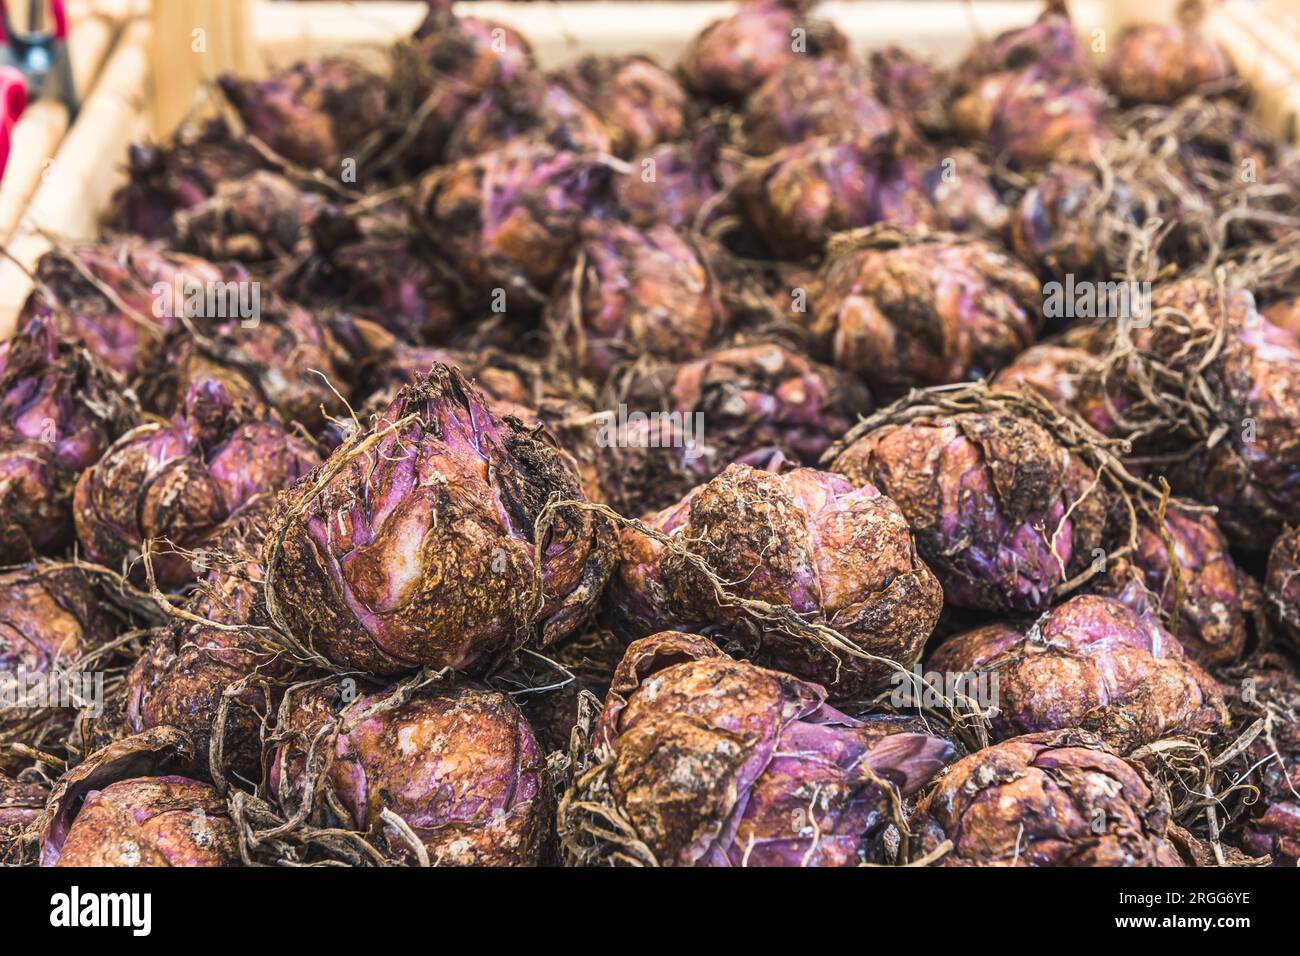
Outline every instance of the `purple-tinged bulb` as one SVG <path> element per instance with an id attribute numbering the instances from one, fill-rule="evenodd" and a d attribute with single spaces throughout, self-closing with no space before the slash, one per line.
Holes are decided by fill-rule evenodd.
<path id="1" fill-rule="evenodd" d="M 382 834 L 392 858 L 410 862 L 417 856 L 408 839 L 384 817 L 385 811 L 399 817 L 420 842 L 432 865 L 467 866 L 527 866 L 547 864 L 553 853 L 553 796 L 545 758 L 527 721 L 508 695 L 467 685 L 428 688 L 392 707 L 395 692 L 368 692 L 341 700 L 337 687 L 321 686 L 289 696 L 287 727 L 280 728 L 286 741 L 273 752 L 269 786 L 282 807 L 297 805 L 308 795 L 301 793 L 307 756 L 304 745 L 325 733 L 332 755 L 325 782 L 348 817 L 339 822 L 345 827 Z"/>
<path id="2" fill-rule="evenodd" d="M 622 636 L 637 637 L 670 627 L 756 643 L 763 659 L 782 669 L 833 688 L 842 695 L 872 688 L 899 666 L 914 665 L 941 612 L 942 593 L 934 576 L 917 554 L 902 511 L 874 487 L 810 468 L 799 468 L 780 474 L 735 463 L 675 505 L 646 519 L 647 525 L 679 546 L 674 548 L 629 527 L 620 534 L 621 562 L 610 593 L 611 617 Z M 696 553 L 730 596 L 788 609 L 809 624 L 835 628 L 850 647 L 838 646 L 807 633 L 783 631 L 755 618 L 715 589 L 714 581 L 680 550 Z"/>
<path id="3" fill-rule="evenodd" d="M 870 138 L 893 135 L 896 131 L 895 119 L 872 94 L 870 73 L 864 66 L 847 59 L 799 57 L 784 69 L 770 76 L 746 99 L 741 115 L 741 139 L 747 151 L 755 155 L 766 155 L 815 137 L 861 134 Z"/>
<path id="4" fill-rule="evenodd" d="M 108 643 L 117 633 L 119 621 L 109 610 L 85 573 L 73 566 L 38 562 L 31 566 L 0 573 L 0 672 L 12 676 L 21 670 L 33 675 L 50 675 L 57 671 L 73 671 L 82 657 Z"/>
<path id="5" fill-rule="evenodd" d="M 934 224 L 934 213 L 919 169 L 900 152 L 893 137 L 855 134 L 847 136 L 812 139 L 748 163 L 742 170 L 735 185 L 736 199 L 746 219 L 768 245 L 786 258 L 799 258 L 821 252 L 831 234 L 880 222 L 906 227 Z"/>
<path id="6" fill-rule="evenodd" d="M 227 803 L 209 783 L 177 775 L 120 779 L 103 788 L 87 792 L 52 863 L 42 862 L 47 866 L 76 867 L 215 867 L 239 865 L 236 824 L 227 816 Z"/>
<path id="7" fill-rule="evenodd" d="M 927 132 L 942 133 L 947 125 L 947 117 L 943 105 L 948 97 L 948 88 L 951 81 L 947 73 L 903 47 L 892 46 L 871 52 L 869 59 L 873 89 L 878 100 L 894 114 L 898 122 L 906 124 Z"/>
<path id="8" fill-rule="evenodd" d="M 479 292 L 503 289 L 509 308 L 540 304 L 555 279 L 571 262 L 582 224 L 594 205 L 605 197 L 613 173 L 604 160 L 582 157 L 540 144 L 519 144 L 465 159 L 430 172 L 420 183 L 416 209 L 431 231 L 434 243 L 468 285 Z"/>
<path id="9" fill-rule="evenodd" d="M 688 95 L 674 76 L 650 58 L 633 55 L 610 57 L 587 56 L 557 73 L 554 78 L 596 113 L 611 138 L 611 149 L 617 155 L 628 159 L 659 144 L 679 140 L 685 131 L 690 107 Z"/>
<path id="10" fill-rule="evenodd" d="M 12 340 L 0 378 L 0 564 L 14 564 L 40 554 L 54 554 L 72 539 L 72 494 L 77 475 L 97 461 L 112 440 L 136 421 L 137 409 L 114 375 L 75 342 L 61 339 L 52 318 L 35 318 Z"/>
<path id="11" fill-rule="evenodd" d="M 199 258 L 166 251 L 131 239 L 100 244 L 89 244 L 49 252 L 38 262 L 36 273 L 40 283 L 24 306 L 23 321 L 36 317 L 52 317 L 61 336 L 79 342 L 103 364 L 130 382 L 158 355 L 166 335 L 181 327 L 175 310 L 165 307 L 189 281 L 207 289 L 230 278 L 223 269 Z"/>
<path id="12" fill-rule="evenodd" d="M 502 24 L 474 17 L 457 17 L 449 4 L 431 4 L 425 19 L 407 42 L 396 44 L 392 50 L 393 76 L 389 91 L 396 101 L 392 107 L 400 116 L 408 117 L 409 128 L 403 131 L 399 158 L 404 169 L 418 173 L 444 161 L 447 142 L 469 108 L 489 89 L 503 89 L 522 82 L 537 69 L 530 45 L 518 32 Z"/>
<path id="13" fill-rule="evenodd" d="M 311 220 L 325 201 L 320 195 L 303 191 L 281 175 L 266 171 L 256 171 L 245 177 L 225 180 L 217 185 L 210 197 L 174 214 L 172 233 L 176 247 L 215 260 L 233 259 L 246 263 L 273 261 L 289 258 L 306 237 Z"/>
<path id="14" fill-rule="evenodd" d="M 204 867 L 240 865 L 238 834 L 225 799 L 209 784 L 192 777 L 198 766 L 192 741 L 176 728 L 161 727 L 110 743 L 64 774 L 55 785 L 40 821 L 40 866 L 88 867 Z"/>
<path id="15" fill-rule="evenodd" d="M 133 144 L 128 151 L 128 182 L 114 194 L 106 223 L 118 231 L 151 239 L 172 238 L 175 214 L 203 204 L 223 182 L 242 178 L 265 166 L 265 161 L 244 137 L 235 137 L 225 119 L 215 118 L 198 125 L 184 124 L 171 141 L 164 144 Z"/>
<path id="16" fill-rule="evenodd" d="M 946 231 L 1000 241 L 1011 218 L 1011 211 L 1002 201 L 992 182 L 992 170 L 973 151 L 958 148 L 950 150 L 924 173 L 925 189 L 935 211 L 936 223 Z"/>
<path id="17" fill-rule="evenodd" d="M 996 740 L 1029 733 L 1080 728 L 1096 734 L 1118 752 L 1125 753 L 1165 737 L 1180 734 L 1213 734 L 1227 727 L 1228 715 L 1216 681 L 1186 656 L 1178 640 L 1166 631 L 1154 613 L 1139 613 L 1115 598 L 1089 594 L 1075 596 L 1044 614 L 1028 628 L 995 623 L 948 639 L 927 658 L 926 671 L 997 674 L 997 712 L 991 722 Z"/>
<path id="18" fill-rule="evenodd" d="M 1131 557 L 1174 634 L 1189 656 L 1206 666 L 1225 666 L 1238 660 L 1248 639 L 1246 581 L 1229 552 L 1228 542 L 1210 515 L 1185 512 L 1170 507 L 1166 514 L 1162 534 L 1153 516 L 1148 516 L 1139 524 L 1137 546 Z"/>
<path id="19" fill-rule="evenodd" d="M 298 423 L 309 429 L 319 428 L 327 414 L 341 415 L 350 392 L 345 357 L 327 325 L 313 312 L 263 287 L 236 266 L 229 267 L 229 281 L 248 289 L 238 308 L 204 309 L 203 314 L 190 317 L 189 325 L 200 333 L 197 337 L 187 329 L 175 333 L 164 342 L 164 349 L 145 370 L 137 387 L 146 406 L 164 415 L 173 415 L 182 405 L 190 388 L 208 381 L 220 381 L 235 404 L 251 408 L 264 404 L 275 410 L 285 421 Z"/>
<path id="20" fill-rule="evenodd" d="M 1147 23 L 1130 25 L 1120 33 L 1101 67 L 1101 75 L 1108 88 L 1126 103 L 1146 103 L 1169 104 L 1206 88 L 1225 85 L 1233 76 L 1232 62 L 1222 47 L 1199 29 L 1174 23 L 1166 24 Z"/>
<path id="21" fill-rule="evenodd" d="M 1031 734 L 996 744 L 957 761 L 922 801 L 912 819 L 920 853 L 933 852 L 947 839 L 953 847 L 938 860 L 940 866 L 1052 867 L 1151 866 L 1172 867 L 1184 865 L 1168 831 L 1174 820 L 1168 790 L 1139 764 L 1114 755 L 1095 735 L 1074 729 Z"/>
<path id="22" fill-rule="evenodd" d="M 336 666 L 360 668 L 375 674 L 395 674 L 421 667 L 466 669 L 507 655 L 533 636 L 544 645 L 575 631 L 589 614 L 611 570 L 613 529 L 606 520 L 579 506 L 558 507 L 544 529 L 537 524 L 549 500 L 584 502 L 575 465 L 545 432 L 492 412 L 484 396 L 455 369 L 439 364 L 403 390 L 371 427 L 335 450 L 320 468 L 281 496 L 280 509 L 264 550 L 270 612 L 277 625 Z"/>
<path id="23" fill-rule="evenodd" d="M 1269 553 L 1265 581 L 1265 592 L 1270 615 L 1277 623 L 1283 636 L 1294 646 L 1300 647 L 1300 528 L 1288 528 L 1274 540 Z"/>
<path id="24" fill-rule="evenodd" d="M 147 541 L 152 543 L 153 570 L 161 587 L 176 587 L 195 577 L 190 550 L 201 546 L 220 526 L 258 495 L 283 488 L 310 471 L 320 460 L 310 446 L 288 433 L 276 415 L 263 407 L 259 417 L 246 417 L 247 408 L 234 403 L 223 385 L 209 379 L 190 386 L 183 409 L 169 422 L 149 422 L 126 433 L 78 481 L 73 505 L 78 537 L 84 552 L 93 560 L 115 568 L 128 562 L 137 578 L 145 573 L 138 559 Z"/>
<path id="25" fill-rule="evenodd" d="M 1078 31 L 1066 12 L 1055 3 L 1030 25 L 1005 31 L 990 40 L 976 44 L 957 68 L 956 78 L 959 89 L 969 89 L 982 77 L 992 74 L 1037 68 L 1054 77 L 1091 78 L 1095 73 L 1091 55 L 1082 42 Z"/>
<path id="26" fill-rule="evenodd" d="M 287 653 L 258 628 L 266 623 L 263 594 L 264 570 L 260 563 L 260 551 L 274 511 L 274 494 L 259 495 L 206 542 L 193 564 L 201 582 L 184 606 L 192 617 L 176 621 L 156 631 L 148 648 L 129 672 L 124 690 L 124 728 L 133 734 L 159 726 L 171 726 L 188 734 L 202 760 L 207 760 L 221 701 L 230 685 L 245 679 L 249 686 L 231 700 L 223 728 L 221 757 L 224 773 L 236 773 L 248 780 L 261 779 L 261 727 L 268 710 L 267 687 L 274 699 L 279 687 L 293 672 Z"/>
<path id="27" fill-rule="evenodd" d="M 277 289 L 286 296 L 322 314 L 364 319 L 409 342 L 439 341 L 454 327 L 459 316 L 459 289 L 449 267 L 434 257 L 411 235 L 407 213 L 394 207 L 383 207 L 358 215 L 337 206 L 327 205 L 316 214 L 310 226 L 311 250 L 276 277 Z"/>
<path id="28" fill-rule="evenodd" d="M 754 464 L 759 457 L 776 453 L 797 464 L 815 465 L 833 441 L 843 436 L 857 419 L 872 409 L 871 395 L 855 376 L 815 362 L 775 342 L 755 342 L 721 348 L 693 361 L 640 368 L 629 380 L 625 405 L 631 409 L 660 411 L 670 417 L 658 428 L 628 420 L 623 441 L 612 443 L 613 463 L 602 472 L 608 501 L 623 514 L 639 515 L 669 506 L 737 460 Z"/>
<path id="29" fill-rule="evenodd" d="M 472 104 L 451 133 L 445 148 L 446 161 L 452 162 L 518 143 L 543 143 L 556 149 L 579 153 L 608 154 L 612 152 L 612 139 L 609 131 L 599 116 L 563 85 L 540 74 L 527 74 L 509 84 L 488 89 Z"/>
<path id="30" fill-rule="evenodd" d="M 598 381 L 606 378 L 618 367 L 645 357 L 671 361 L 699 358 L 722 333 L 723 313 L 715 282 L 702 246 L 683 237 L 663 223 L 642 229 L 614 221 L 589 220 L 584 226 L 573 270 L 558 281 L 551 298 L 548 321 L 558 350 L 572 366 Z"/>
<path id="31" fill-rule="evenodd" d="M 922 788 L 955 754 L 951 743 L 922 733 L 897 733 L 885 723 L 856 720 L 827 705 L 823 686 L 727 657 L 706 638 L 669 630 L 632 643 L 617 670 L 592 736 L 587 768 L 560 806 L 559 828 L 572 864 L 629 864 L 670 866 L 856 866 L 873 859 L 873 841 L 892 818 L 890 806 Z"/>
<path id="32" fill-rule="evenodd" d="M 678 71 L 688 89 L 698 95 L 727 100 L 739 100 L 754 90 L 768 78 L 797 63 L 802 58 L 842 58 L 848 55 L 848 39 L 828 21 L 807 16 L 800 4 L 786 4 L 769 0 L 748 0 L 730 17 L 713 22 L 694 38 L 678 63 Z"/>
<path id="33" fill-rule="evenodd" d="M 1271 324 L 1256 311 L 1252 293 L 1237 289 L 1222 290 L 1211 281 L 1191 279 L 1174 282 L 1157 290 L 1151 299 L 1151 325 L 1134 335 L 1134 344 L 1171 370 L 1188 374 L 1199 367 L 1209 386 L 1196 392 L 1195 398 L 1214 403 L 1208 413 L 1227 430 L 1211 442 L 1209 434 L 1192 433 L 1195 453 L 1170 469 L 1170 480 L 1177 492 L 1219 508 L 1215 520 L 1234 544 L 1248 551 L 1263 551 L 1300 509 L 1300 388 L 1300 345 L 1293 335 Z M 1187 451 L 1185 426 L 1197 420 L 1180 412 L 1180 420 L 1157 431 L 1155 439 L 1176 442 L 1175 451 Z"/>
<path id="34" fill-rule="evenodd" d="M 1087 163 L 1110 136 L 1104 121 L 1106 94 L 1090 82 L 1054 78 L 1049 68 L 1039 67 L 987 76 L 951 106 L 950 117 L 957 132 L 968 140 L 982 142 L 1012 168 L 1034 167 L 1051 162 Z"/>
<path id="35" fill-rule="evenodd" d="M 350 59 L 335 57 L 297 63 L 259 80 L 243 79 L 226 73 L 218 79 L 219 86 L 250 132 L 286 160 L 305 166 L 333 170 L 370 135 L 381 129 L 388 116 L 388 92 L 385 78 Z"/>
<path id="36" fill-rule="evenodd" d="M 719 192 L 719 184 L 713 173 L 713 147 L 709 140 L 703 139 L 688 143 L 664 143 L 634 158 L 629 171 L 619 176 L 616 182 L 617 201 L 634 224 L 643 227 L 662 222 L 675 229 L 701 230 L 705 224 L 701 220 L 702 213 Z"/>
<path id="37" fill-rule="evenodd" d="M 1101 545 L 1108 507 L 1106 492 L 1096 483 L 1093 471 L 1038 423 L 1025 416 L 988 411 L 950 415 L 919 415 L 899 424 L 885 424 L 851 441 L 829 466 L 855 483 L 872 483 L 898 504 L 915 534 L 919 553 L 934 569 L 943 586 L 945 601 L 952 605 L 1011 613 L 1037 613 L 1049 607 L 1058 588 L 1088 567 Z"/>
<path id="38" fill-rule="evenodd" d="M 861 376 L 877 396 L 894 398 L 911 388 L 986 378 L 1034 342 L 1041 323 L 1041 295 L 1037 280 L 1024 266 L 984 241 L 927 241 L 909 245 L 862 247 L 832 257 L 824 267 L 812 310 L 814 335 L 836 366 Z"/>

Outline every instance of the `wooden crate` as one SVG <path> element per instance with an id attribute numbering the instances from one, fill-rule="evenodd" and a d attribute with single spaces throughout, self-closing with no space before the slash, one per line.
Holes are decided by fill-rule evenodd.
<path id="1" fill-rule="evenodd" d="M 79 119 L 53 156 L 53 174 L 40 183 L 7 247 L 12 259 L 0 262 L 0 339 L 9 336 L 32 284 L 26 273 L 49 247 L 48 235 L 72 239 L 93 237 L 98 217 L 124 176 L 122 166 L 127 145 L 150 134 L 163 138 L 201 103 L 206 82 L 227 68 L 254 74 L 304 58 L 336 53 L 382 61 L 387 46 L 413 29 L 423 16 L 423 2 L 273 4 L 267 0 L 154 0 L 152 17 L 140 14 L 127 22 Z M 542 66 L 551 67 L 586 53 L 647 52 L 671 64 L 689 39 L 710 22 L 730 13 L 737 4 L 712 0 L 615 2 L 604 0 L 526 4 L 478 0 L 456 4 L 458 12 L 500 21 L 521 31 L 533 45 Z M 848 35 L 860 52 L 900 43 L 942 62 L 956 60 L 976 39 L 1031 22 L 1043 7 L 1040 0 L 933 0 L 918 6 L 915 0 L 832 0 L 817 8 Z M 1295 133 L 1299 87 L 1300 35 L 1293 56 L 1286 31 L 1270 27 L 1264 7 L 1251 0 L 1222 0 L 1209 11 L 1205 27 L 1228 47 L 1241 70 L 1260 90 L 1261 115 L 1274 129 Z M 1077 0 L 1069 6 L 1080 31 L 1111 33 L 1136 20 L 1168 21 L 1181 0 Z M 98 0 L 97 8 L 137 14 L 141 0 Z M 196 30 L 202 32 L 202 50 L 195 49 Z M 1296 0 L 1275 0 L 1288 10 Z M 1258 51 L 1267 39 L 1267 56 Z"/>

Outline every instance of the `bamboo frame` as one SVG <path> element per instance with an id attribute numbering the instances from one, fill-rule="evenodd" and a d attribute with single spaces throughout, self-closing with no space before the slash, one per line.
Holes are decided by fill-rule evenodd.
<path id="1" fill-rule="evenodd" d="M 70 116 L 62 103 L 44 99 L 30 105 L 12 131 L 11 156 L 0 185 L 0 244 L 10 238 L 68 128 Z M 73 21 L 68 40 L 69 54 L 78 95 L 83 97 L 92 89 L 110 48 L 121 27 L 121 21 L 105 15 L 87 12 L 82 18 Z"/>
<path id="2" fill-rule="evenodd" d="M 11 335 L 22 306 L 33 286 L 27 273 L 50 247 L 49 237 L 88 238 L 97 234 L 99 217 L 122 178 L 121 159 L 130 143 L 142 139 L 148 133 L 147 108 L 150 79 L 148 51 L 150 23 L 139 19 L 126 26 L 90 97 L 85 101 L 78 120 L 55 153 L 53 165 L 36 192 L 13 238 L 6 244 L 10 259 L 0 260 L 0 339 Z"/>

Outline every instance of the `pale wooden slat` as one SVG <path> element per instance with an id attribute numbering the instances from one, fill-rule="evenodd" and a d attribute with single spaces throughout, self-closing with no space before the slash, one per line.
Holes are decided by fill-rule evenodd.
<path id="1" fill-rule="evenodd" d="M 1300 47 L 1288 48 L 1275 24 L 1260 14 L 1259 8 L 1248 0 L 1232 0 L 1211 10 L 1204 22 L 1204 28 L 1228 50 L 1238 71 L 1255 92 L 1257 116 L 1264 125 L 1276 134 L 1294 139 L 1297 125 L 1297 93 L 1300 89 Z"/>
<path id="2" fill-rule="evenodd" d="M 586 53 L 647 53 L 672 63 L 693 36 L 710 23 L 735 11 L 736 2 L 591 2 L 526 4 L 480 0 L 457 3 L 456 12 L 501 21 L 528 36 L 542 66 L 548 69 Z M 820 4 L 816 10 L 845 30 L 861 52 L 900 42 L 925 55 L 944 61 L 956 60 L 979 34 L 987 36 L 1031 21 L 1042 7 L 1036 0 L 991 0 L 974 4 L 952 0 L 925 3 L 922 10 L 911 0 L 848 1 Z M 380 56 L 385 46 L 411 31 L 422 18 L 425 4 L 396 2 L 356 4 L 323 2 L 301 5 L 254 0 L 253 30 L 267 66 L 283 66 L 305 57 L 369 50 L 372 57 Z M 1070 6 L 1075 21 L 1082 30 L 1090 30 L 1101 22 L 1101 0 L 1079 0 Z"/>
<path id="3" fill-rule="evenodd" d="M 193 51 L 193 31 L 202 25 L 202 0 L 154 0 L 151 13 L 153 29 L 150 50 L 150 74 L 156 78 L 152 108 L 152 120 L 155 133 L 161 136 L 175 128 L 191 110 L 200 84 L 203 55 Z"/>

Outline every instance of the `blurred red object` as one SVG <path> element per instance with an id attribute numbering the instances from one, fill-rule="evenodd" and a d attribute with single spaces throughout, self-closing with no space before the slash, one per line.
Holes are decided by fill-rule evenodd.
<path id="1" fill-rule="evenodd" d="M 19 70 L 9 67 L 0 67 L 0 178 L 2 178 L 9 152 L 11 130 L 26 107 L 27 97 L 25 79 Z"/>

